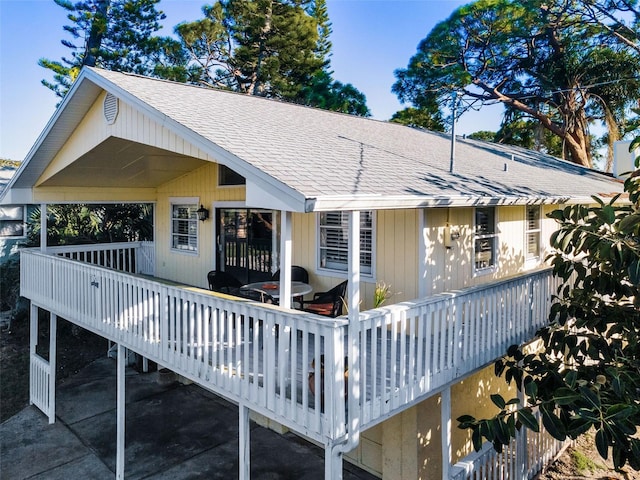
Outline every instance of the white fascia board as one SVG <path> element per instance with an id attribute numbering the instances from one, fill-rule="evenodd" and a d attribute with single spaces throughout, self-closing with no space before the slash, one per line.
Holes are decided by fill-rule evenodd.
<path id="1" fill-rule="evenodd" d="M 30 204 L 36 203 L 33 200 L 33 192 L 31 188 L 16 188 L 12 189 L 7 189 L 3 191 L 0 197 L 0 205 Z"/>
<path id="2" fill-rule="evenodd" d="M 398 209 L 454 207 L 499 206 L 512 206 L 538 204 L 591 204 L 595 201 L 589 196 L 556 196 L 542 197 L 538 196 L 526 197 L 517 196 L 505 197 L 470 197 L 466 196 L 434 197 L 388 196 L 343 196 L 339 197 L 321 197 L 313 199 L 307 199 L 305 212 L 329 211 Z M 593 194 L 598 197 L 603 194 Z M 624 196 L 618 201 L 624 201 Z"/>
<path id="3" fill-rule="evenodd" d="M 502 197 L 498 198 L 486 197 L 470 197 L 466 196 L 436 197 L 394 196 L 343 196 L 339 197 L 322 197 L 307 200 L 306 212 L 319 211 L 352 210 L 408 209 L 416 208 L 459 207 L 469 207 L 491 205 L 516 205 L 539 204 L 584 203 L 584 198 L 558 197 Z M 589 197 L 589 203 L 594 202 Z"/>
<path id="4" fill-rule="evenodd" d="M 91 72 L 89 70 L 83 69 L 49 120 L 22 162 L 18 170 L 11 180 L 6 189 L 9 189 L 20 180 L 24 172 L 28 170 L 32 162 L 52 133 L 54 129 L 63 118 L 69 103 L 78 95 L 78 91 L 82 89 L 87 78 Z M 83 114 L 77 116 L 77 121 L 70 120 L 74 123 L 73 128 L 67 128 L 63 140 L 60 140 L 63 144 L 84 116 L 97 97 L 99 92 L 94 93 L 89 90 L 80 93 L 81 97 L 80 101 L 84 101 L 86 107 Z M 37 164 L 38 172 L 38 178 L 52 159 L 50 157 L 46 164 L 39 168 Z M 35 185 L 29 185 L 30 188 Z"/>
<path id="5" fill-rule="evenodd" d="M 246 181 L 246 207 L 267 208 L 276 210 L 298 212 L 305 212 L 305 198 L 301 195 L 287 194 L 281 191 L 273 191 L 273 189 L 265 189 L 264 186 L 260 186 L 249 180 Z"/>

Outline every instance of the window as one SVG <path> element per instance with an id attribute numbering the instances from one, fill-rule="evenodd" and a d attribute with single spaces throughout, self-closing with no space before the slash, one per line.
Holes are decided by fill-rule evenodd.
<path id="1" fill-rule="evenodd" d="M 9 237 L 18 238 L 25 237 L 26 233 L 25 224 L 25 206 L 2 206 L 0 209 L 0 237 Z"/>
<path id="2" fill-rule="evenodd" d="M 495 208 L 490 207 L 484 208 L 475 208 L 475 215 L 474 255 L 474 262 L 475 270 L 478 271 L 493 269 L 496 265 L 496 255 L 497 239 L 495 215 Z"/>
<path id="3" fill-rule="evenodd" d="M 526 260 L 534 259 L 540 257 L 541 239 L 540 214 L 540 206 L 536 205 L 526 205 L 525 234 L 526 246 L 525 257 Z"/>
<path id="4" fill-rule="evenodd" d="M 172 238 L 171 248 L 177 250 L 191 252 L 198 252 L 198 220 L 196 211 L 199 207 L 197 203 L 189 204 L 172 204 L 171 222 L 172 224 L 171 230 Z"/>
<path id="5" fill-rule="evenodd" d="M 233 170 L 226 166 L 220 164 L 218 168 L 218 184 L 221 186 L 227 186 L 246 185 L 246 179 L 242 176 Z"/>
<path id="6" fill-rule="evenodd" d="M 348 254 L 349 212 L 321 212 L 319 216 L 319 269 L 343 272 L 348 272 Z M 361 273 L 365 275 L 372 275 L 373 255 L 373 211 L 361 211 L 360 216 L 360 263 Z"/>

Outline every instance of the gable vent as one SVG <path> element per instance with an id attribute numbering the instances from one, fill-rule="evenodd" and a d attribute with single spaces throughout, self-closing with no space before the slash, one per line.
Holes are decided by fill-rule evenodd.
<path id="1" fill-rule="evenodd" d="M 111 93 L 107 93 L 107 94 L 104 100 L 103 108 L 104 112 L 104 116 L 108 124 L 112 125 L 115 121 L 118 114 L 118 98 Z"/>

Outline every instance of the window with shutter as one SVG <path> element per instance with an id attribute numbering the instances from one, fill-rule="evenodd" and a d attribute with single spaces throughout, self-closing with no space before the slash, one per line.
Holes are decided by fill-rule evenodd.
<path id="1" fill-rule="evenodd" d="M 526 220 L 525 231 L 526 249 L 525 256 L 526 260 L 534 259 L 540 256 L 541 243 L 540 206 L 536 205 L 526 205 Z"/>
<path id="2" fill-rule="evenodd" d="M 348 226 L 349 212 L 323 212 L 319 214 L 319 243 L 319 269 L 340 272 L 348 272 L 348 236 L 349 230 Z M 361 275 L 372 275 L 373 257 L 373 211 L 361 211 L 360 216 L 360 259 Z"/>

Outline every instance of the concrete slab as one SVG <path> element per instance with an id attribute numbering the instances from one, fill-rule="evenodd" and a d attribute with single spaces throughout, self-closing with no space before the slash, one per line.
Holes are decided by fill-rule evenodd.
<path id="1" fill-rule="evenodd" d="M 53 470 L 65 464 L 86 456 L 91 453 L 74 434 L 61 423 L 49 424 L 46 416 L 35 407 L 31 406 L 23 410 L 0 425 L 0 479 L 16 479 L 27 478 Z"/>
<path id="2" fill-rule="evenodd" d="M 142 374 L 128 368 L 126 382 L 126 428 L 125 479 L 137 480 L 233 479 L 238 477 L 238 407 L 196 385 L 166 384 L 158 383 L 157 372 Z M 114 478 L 116 453 L 116 361 L 106 358 L 95 362 L 82 371 L 58 385 L 56 425 L 49 425 L 46 417 L 34 407 L 29 407 L 0 425 L 0 480 L 89 478 L 98 480 Z M 320 480 L 324 479 L 324 451 L 291 433 L 282 435 L 253 423 L 251 433 L 251 478 L 259 480 L 297 479 Z M 376 477 L 345 462 L 344 480 L 372 480 Z"/>

